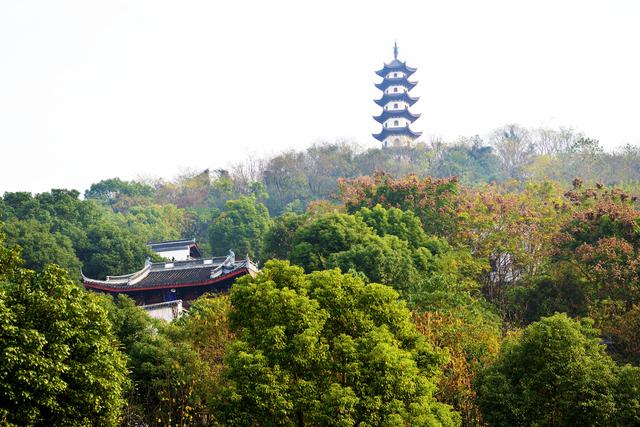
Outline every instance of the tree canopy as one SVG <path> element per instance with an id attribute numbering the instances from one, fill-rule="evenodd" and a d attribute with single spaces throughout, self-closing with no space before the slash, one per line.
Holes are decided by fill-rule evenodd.
<path id="1" fill-rule="evenodd" d="M 281 261 L 270 261 L 256 278 L 242 278 L 231 291 L 231 326 L 238 336 L 226 355 L 225 377 L 229 384 L 222 396 L 222 419 L 230 425 L 325 424 L 354 425 L 358 424 L 459 425 L 459 416 L 433 398 L 434 384 L 441 364 L 446 361 L 446 355 L 429 345 L 411 323 L 410 313 L 391 288 L 375 284 L 366 285 L 359 277 L 333 270 L 304 274 L 302 269 Z"/>
<path id="2" fill-rule="evenodd" d="M 87 293 L 70 280 L 64 270 L 50 265 L 38 273 L 22 268 L 17 250 L 6 249 L 0 246 L 0 423 L 12 425 L 29 425 L 84 426 L 97 425 L 118 426 L 128 381 L 124 355 L 120 353 L 105 309 L 98 303 L 96 295 Z"/>

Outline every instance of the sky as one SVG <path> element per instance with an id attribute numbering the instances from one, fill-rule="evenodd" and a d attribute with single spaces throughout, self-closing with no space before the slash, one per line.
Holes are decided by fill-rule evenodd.
<path id="1" fill-rule="evenodd" d="M 252 157 L 270 156 L 288 149 L 303 149 L 317 142 L 348 140 L 369 148 L 380 146 L 370 135 L 380 127 L 371 117 L 380 110 L 372 101 L 380 95 L 374 84 L 380 80 L 373 72 L 392 59 L 392 45 L 397 40 L 400 59 L 419 69 L 412 79 L 420 81 L 411 94 L 422 97 L 412 110 L 423 115 L 411 128 L 424 132 L 423 139 L 440 138 L 451 142 L 461 136 L 484 135 L 503 124 L 516 123 L 531 127 L 570 127 L 600 141 L 609 150 L 626 143 L 640 144 L 640 2 L 633 0 L 588 1 L 507 0 L 431 1 L 273 1 L 0 0 L 0 191 L 45 191 L 55 187 L 85 190 L 90 184 L 108 178 L 173 177 L 186 170 L 228 167 Z"/>

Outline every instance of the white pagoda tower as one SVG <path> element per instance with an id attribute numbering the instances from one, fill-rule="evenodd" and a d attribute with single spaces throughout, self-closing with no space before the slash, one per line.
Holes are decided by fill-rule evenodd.
<path id="1" fill-rule="evenodd" d="M 386 63 L 381 70 L 375 72 L 384 80 L 374 86 L 383 91 L 382 97 L 374 102 L 384 109 L 381 114 L 373 118 L 382 125 L 382 131 L 372 136 L 382 143 L 383 147 L 403 145 L 409 145 L 423 133 L 411 131 L 410 126 L 421 114 L 414 114 L 408 109 L 418 101 L 419 97 L 412 97 L 408 94 L 418 83 L 408 79 L 418 69 L 407 66 L 405 62 L 398 60 L 398 47 L 396 42 L 393 49 L 394 59 L 390 63 Z"/>

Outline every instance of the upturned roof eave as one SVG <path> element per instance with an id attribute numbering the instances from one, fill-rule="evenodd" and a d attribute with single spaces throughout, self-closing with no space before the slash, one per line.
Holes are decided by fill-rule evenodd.
<path id="1" fill-rule="evenodd" d="M 373 137 L 381 142 L 385 139 L 390 136 L 401 136 L 399 135 L 410 136 L 416 138 L 420 137 L 422 134 L 422 132 L 417 132 L 413 131 L 408 127 L 390 128 L 383 128 L 382 132 L 376 134 L 372 134 Z"/>
<path id="2" fill-rule="evenodd" d="M 253 273 L 252 269 L 247 266 L 236 269 L 228 273 L 205 281 L 184 283 L 164 284 L 152 284 L 138 287 L 134 286 L 114 286 L 107 283 L 84 283 L 85 288 L 102 291 L 115 293 L 136 292 L 154 290 L 162 290 L 189 287 L 207 286 L 213 284 L 235 277 L 241 274 L 251 274 Z"/>
<path id="3" fill-rule="evenodd" d="M 408 77 L 417 71 L 417 68 L 410 67 L 406 65 L 406 62 L 398 61 L 396 59 L 397 63 L 395 65 L 393 62 L 384 64 L 382 69 L 375 71 L 376 74 L 381 77 L 385 77 L 389 72 L 403 71 Z"/>
<path id="4" fill-rule="evenodd" d="M 411 121 L 412 123 L 419 118 L 420 118 L 421 114 L 419 113 L 416 114 L 412 113 L 406 109 L 402 110 L 384 110 L 383 113 L 377 116 L 373 116 L 374 120 L 382 124 L 383 123 L 390 118 L 394 118 L 395 117 L 400 118 L 404 118 Z M 395 113 L 402 113 L 400 114 L 393 114 Z"/>
<path id="5" fill-rule="evenodd" d="M 410 90 L 414 88 L 418 83 L 417 81 L 411 81 L 405 78 L 391 79 L 387 79 L 385 78 L 382 82 L 373 84 L 380 90 L 384 90 L 391 86 L 402 86 L 406 87 Z"/>
<path id="6" fill-rule="evenodd" d="M 414 105 L 421 97 L 414 97 L 410 96 L 407 92 L 403 92 L 396 95 L 394 94 L 385 94 L 379 99 L 374 100 L 375 103 L 383 108 L 388 102 L 397 101 L 403 101 L 407 102 L 410 106 Z"/>

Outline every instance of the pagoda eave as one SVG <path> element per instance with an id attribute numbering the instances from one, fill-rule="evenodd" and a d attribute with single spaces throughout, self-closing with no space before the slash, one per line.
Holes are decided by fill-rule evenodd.
<path id="1" fill-rule="evenodd" d="M 391 136 L 405 136 L 413 138 L 417 138 L 421 136 L 423 132 L 416 132 L 412 131 L 409 127 L 400 127 L 396 128 L 384 128 L 383 131 L 377 134 L 372 134 L 373 137 L 379 141 L 383 141 L 387 138 Z"/>
<path id="2" fill-rule="evenodd" d="M 412 122 L 412 123 L 419 118 L 422 114 L 416 114 L 412 113 L 406 109 L 401 110 L 384 110 L 382 114 L 373 117 L 376 121 L 382 124 L 387 120 L 391 118 L 403 118 L 408 120 Z"/>
<path id="3" fill-rule="evenodd" d="M 399 78 L 395 79 L 391 78 L 389 79 L 385 79 L 381 82 L 375 84 L 375 87 L 383 91 L 391 86 L 403 86 L 411 90 L 417 85 L 418 81 L 410 81 L 405 78 Z"/>
<path id="4" fill-rule="evenodd" d="M 401 72 L 405 73 L 406 77 L 408 77 L 417 71 L 418 69 L 407 66 L 405 62 L 395 60 L 390 63 L 384 64 L 383 68 L 375 72 L 377 75 L 384 78 L 391 72 Z"/>
<path id="5" fill-rule="evenodd" d="M 373 101 L 381 107 L 384 107 L 387 103 L 395 101 L 404 101 L 411 106 L 416 103 L 419 99 L 419 97 L 412 97 L 406 92 L 402 92 L 397 94 L 383 94 L 382 98 Z"/>

